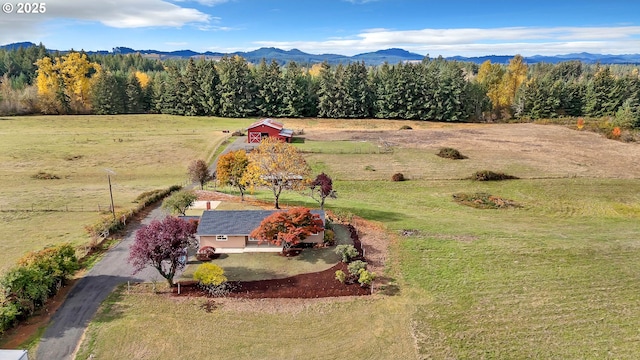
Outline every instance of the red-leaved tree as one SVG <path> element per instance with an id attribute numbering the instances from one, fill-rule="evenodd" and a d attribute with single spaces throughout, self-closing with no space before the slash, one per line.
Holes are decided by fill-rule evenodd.
<path id="1" fill-rule="evenodd" d="M 337 198 L 337 195 L 332 186 L 332 179 L 328 175 L 324 173 L 319 174 L 310 185 L 311 193 L 311 197 L 319 203 L 321 209 L 324 209 L 325 200 L 328 198 Z"/>
<path id="2" fill-rule="evenodd" d="M 294 208 L 284 211 L 278 211 L 267 217 L 261 222 L 260 226 L 252 231 L 250 236 L 261 242 L 265 241 L 280 246 L 287 249 L 294 245 L 299 243 L 312 234 L 321 232 L 323 229 L 323 223 L 319 215 L 311 213 L 308 208 Z"/>
<path id="3" fill-rule="evenodd" d="M 186 221 L 176 217 L 168 216 L 161 221 L 155 220 L 149 224 L 141 227 L 135 234 L 135 240 L 130 249 L 129 262 L 134 266 L 134 274 L 140 271 L 148 265 L 150 265 L 157 269 L 161 276 L 167 280 L 170 286 L 174 286 L 173 281 L 176 271 L 181 270 L 185 265 L 185 260 L 188 246 L 192 245 L 197 227 L 196 223 L 191 221 Z"/>

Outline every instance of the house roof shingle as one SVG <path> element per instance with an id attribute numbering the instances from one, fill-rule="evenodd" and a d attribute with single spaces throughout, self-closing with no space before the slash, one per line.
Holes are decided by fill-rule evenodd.
<path id="1" fill-rule="evenodd" d="M 252 231 L 259 226 L 262 220 L 268 216 L 279 210 L 211 210 L 209 211 L 204 211 L 199 223 L 196 235 L 204 236 L 211 235 L 230 235 L 247 236 Z M 324 224 L 325 221 L 325 215 L 324 211 L 318 210 L 311 210 L 311 213 L 319 215 Z"/>
<path id="2" fill-rule="evenodd" d="M 225 211 L 204 211 L 200 220 L 197 232 L 197 235 L 248 235 L 251 231 L 259 226 L 261 221 L 273 212 L 269 210 L 247 210 Z"/>

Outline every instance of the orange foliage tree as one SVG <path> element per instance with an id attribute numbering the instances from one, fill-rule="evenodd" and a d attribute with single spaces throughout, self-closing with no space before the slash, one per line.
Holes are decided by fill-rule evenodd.
<path id="1" fill-rule="evenodd" d="M 260 226 L 252 231 L 250 236 L 261 242 L 265 241 L 287 249 L 301 242 L 310 235 L 323 231 L 323 224 L 321 218 L 316 214 L 312 214 L 308 208 L 297 207 L 284 211 L 278 211 L 267 217 L 261 222 Z"/>

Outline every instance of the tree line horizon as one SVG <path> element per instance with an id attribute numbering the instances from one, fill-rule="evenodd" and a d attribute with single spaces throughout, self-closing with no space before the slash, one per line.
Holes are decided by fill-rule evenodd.
<path id="1" fill-rule="evenodd" d="M 521 55 L 516 55 L 506 64 L 498 64 L 487 61 L 481 64 L 425 57 L 423 61 L 390 65 L 368 66 L 363 62 L 334 65 L 323 63 L 304 66 L 292 61 L 283 66 L 275 61 L 253 64 L 238 56 L 226 56 L 219 60 L 174 59 L 161 61 L 145 58 L 138 54 L 98 54 L 89 56 L 82 52 L 51 54 L 41 45 L 13 50 L 0 50 L 0 115 L 43 114 L 121 114 L 154 113 L 190 116 L 263 117 L 373 118 L 461 122 L 567 117 L 616 117 L 624 128 L 640 127 L 640 79 L 638 66 L 629 65 L 592 65 L 573 60 L 556 64 L 538 63 L 528 66 Z"/>

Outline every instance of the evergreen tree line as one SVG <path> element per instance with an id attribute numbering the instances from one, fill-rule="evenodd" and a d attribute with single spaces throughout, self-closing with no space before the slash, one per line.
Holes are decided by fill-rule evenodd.
<path id="1" fill-rule="evenodd" d="M 145 58 L 140 55 L 102 54 L 80 56 L 48 54 L 43 45 L 24 49 L 0 50 L 0 114 L 45 112 L 54 114 L 69 113 L 118 114 L 123 113 L 161 113 L 190 116 L 263 117 L 377 118 L 449 121 L 477 121 L 515 118 L 532 119 L 568 116 L 615 117 L 623 126 L 640 127 L 640 80 L 637 67 L 629 65 L 587 65 L 577 61 L 559 63 L 526 65 L 519 54 L 506 65 L 486 62 L 479 66 L 471 63 L 425 58 L 422 62 L 370 67 L 361 62 L 331 66 L 326 63 L 313 65 L 309 68 L 291 61 L 283 66 L 276 62 L 252 64 L 240 57 L 224 57 L 218 61 L 173 59 L 162 61 Z M 53 61 L 41 61 L 47 56 Z"/>

